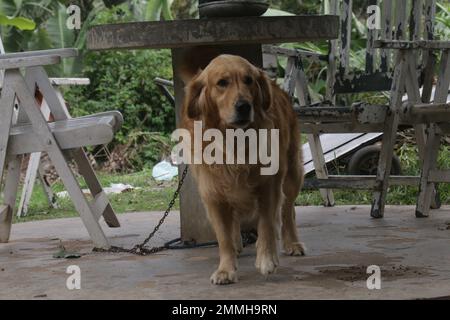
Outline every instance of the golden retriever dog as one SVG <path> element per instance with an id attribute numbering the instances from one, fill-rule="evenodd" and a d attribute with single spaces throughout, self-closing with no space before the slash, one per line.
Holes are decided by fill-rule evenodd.
<path id="1" fill-rule="evenodd" d="M 219 266 L 210 279 L 213 284 L 229 284 L 237 281 L 237 256 L 243 250 L 240 229 L 241 223 L 246 220 L 255 219 L 257 226 L 256 259 L 255 266 L 266 277 L 275 271 L 279 264 L 278 251 L 279 228 L 281 223 L 281 231 L 284 250 L 287 255 L 304 255 L 304 248 L 298 237 L 295 220 L 294 202 L 300 190 L 303 180 L 303 170 L 300 146 L 300 136 L 297 119 L 288 95 L 266 76 L 264 72 L 241 57 L 233 55 L 219 55 L 187 82 L 185 98 L 182 111 L 182 128 L 188 129 L 192 137 L 194 133 L 194 121 L 202 121 L 203 131 L 213 127 L 224 133 L 228 129 L 279 129 L 279 168 L 275 175 L 260 175 L 261 163 L 251 164 L 191 164 L 189 167 L 197 183 L 201 198 L 218 240 L 220 260 Z"/>

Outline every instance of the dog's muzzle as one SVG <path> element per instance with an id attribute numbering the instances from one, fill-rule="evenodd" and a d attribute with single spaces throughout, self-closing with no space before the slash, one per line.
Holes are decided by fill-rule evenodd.
<path id="1" fill-rule="evenodd" d="M 233 125 L 235 125 L 239 127 L 244 127 L 248 125 L 249 123 L 253 121 L 252 116 L 253 116 L 252 111 L 252 107 L 250 103 L 248 101 L 244 100 L 238 100 L 235 104 L 235 117 L 233 121 Z"/>

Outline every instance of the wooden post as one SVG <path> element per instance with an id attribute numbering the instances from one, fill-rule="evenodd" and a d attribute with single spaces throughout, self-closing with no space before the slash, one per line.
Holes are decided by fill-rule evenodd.
<path id="1" fill-rule="evenodd" d="M 434 198 L 435 190 L 435 184 L 429 181 L 429 173 L 437 167 L 437 159 L 440 143 L 440 133 L 435 124 L 431 124 L 428 129 L 428 135 L 421 172 L 421 176 L 419 190 L 419 194 L 416 207 L 416 217 L 428 217 L 430 206 Z M 434 100 L 434 104 L 446 103 L 450 81 L 450 50 L 443 51 L 441 60 L 440 69 L 436 86 Z"/>
<path id="2" fill-rule="evenodd" d="M 389 181 L 393 152 L 399 120 L 399 111 L 401 103 L 401 99 L 404 92 L 404 87 L 406 62 L 404 49 L 398 53 L 397 66 L 395 69 L 392 85 L 389 106 L 390 111 L 387 115 L 383 132 L 382 145 L 380 155 L 376 181 L 378 185 L 378 189 L 374 192 L 371 209 L 371 216 L 375 218 L 379 218 L 383 217 Z"/>
<path id="3" fill-rule="evenodd" d="M 329 101 L 334 105 L 336 101 L 336 96 L 334 93 L 334 86 L 336 78 L 337 66 L 336 61 L 338 54 L 338 41 L 335 39 L 329 41 L 328 63 L 326 83 L 326 89 L 325 98 Z M 330 9 L 329 7 L 330 12 L 325 12 L 325 14 L 329 14 L 336 15 L 339 10 L 339 0 L 331 0 Z"/>
<path id="4" fill-rule="evenodd" d="M 341 27 L 340 34 L 341 39 L 340 43 L 341 43 L 339 63 L 339 71 L 341 74 L 345 74 L 348 72 L 349 62 L 349 58 L 351 35 L 352 9 L 352 0 L 343 0 L 340 19 L 341 23 Z"/>
<path id="5" fill-rule="evenodd" d="M 379 37 L 383 40 L 392 40 L 392 7 L 393 5 L 392 0 L 382 0 L 382 17 L 381 26 L 382 29 Z M 381 59 L 380 64 L 380 68 L 382 72 L 387 72 L 390 68 L 391 54 L 391 50 L 387 49 L 380 49 L 380 53 Z"/>
<path id="6" fill-rule="evenodd" d="M 420 183 L 419 186 L 419 193 L 417 201 L 416 209 L 415 213 L 417 217 L 427 217 L 429 214 L 430 207 L 434 189 L 434 183 L 429 182 L 429 177 L 430 171 L 435 169 L 436 167 L 437 158 L 439 149 L 440 135 L 437 131 L 435 124 L 431 124 L 428 128 L 427 144 L 425 148 L 425 152 L 426 152 L 424 160 L 422 163 Z"/>
<path id="7" fill-rule="evenodd" d="M 376 51 L 373 46 L 374 42 L 378 37 L 378 30 L 375 28 L 367 28 L 367 33 L 366 52 L 365 71 L 370 74 L 375 72 L 377 68 L 376 61 Z M 377 6 L 379 5 L 378 0 L 369 0 L 369 5 L 373 5 Z"/>
<path id="8" fill-rule="evenodd" d="M 10 235 L 11 228 L 12 222 L 12 218 L 15 206 L 17 195 L 18 186 L 20 177 L 20 171 L 22 156 L 14 156 L 9 159 L 5 181 L 4 199 L 3 202 L 7 210 L 0 214 L 0 243 L 8 242 Z"/>

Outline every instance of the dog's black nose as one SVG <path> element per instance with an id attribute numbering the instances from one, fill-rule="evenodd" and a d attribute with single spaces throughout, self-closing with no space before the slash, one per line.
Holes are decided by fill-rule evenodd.
<path id="1" fill-rule="evenodd" d="M 251 106 L 249 102 L 245 100 L 238 100 L 235 105 L 236 115 L 237 113 L 238 118 L 243 119 L 248 119 L 250 115 L 251 110 Z"/>

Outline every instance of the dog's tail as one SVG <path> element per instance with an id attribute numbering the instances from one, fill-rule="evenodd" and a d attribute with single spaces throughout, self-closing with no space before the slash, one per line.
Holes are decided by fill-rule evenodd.
<path id="1" fill-rule="evenodd" d="M 216 48 L 208 46 L 198 46 L 196 47 L 189 48 L 184 51 L 180 71 L 180 77 L 185 84 L 186 84 L 199 73 L 208 65 L 210 61 L 221 53 Z"/>

